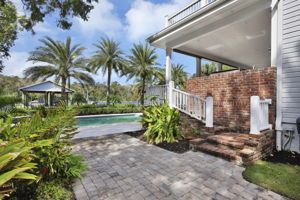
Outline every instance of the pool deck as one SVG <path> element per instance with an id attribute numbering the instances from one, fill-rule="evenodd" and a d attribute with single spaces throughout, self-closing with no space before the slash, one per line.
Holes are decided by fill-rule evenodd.
<path id="1" fill-rule="evenodd" d="M 78 129 L 79 133 L 78 134 L 74 136 L 74 140 L 82 138 L 88 138 L 106 135 L 108 135 L 120 133 L 130 132 L 142 130 L 142 124 L 139 122 L 127 122 L 125 123 L 103 124 L 104 125 L 91 126 L 79 127 Z"/>

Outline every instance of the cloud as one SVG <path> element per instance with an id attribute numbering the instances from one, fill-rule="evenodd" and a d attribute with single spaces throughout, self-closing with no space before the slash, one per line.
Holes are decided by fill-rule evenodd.
<path id="1" fill-rule="evenodd" d="M 130 10 L 126 14 L 126 30 L 128 34 L 128 38 L 132 41 L 146 40 L 146 36 L 147 37 L 163 28 L 165 24 L 165 16 L 172 14 L 187 5 L 192 0 L 172 0 L 168 3 L 160 3 L 156 4 L 148 1 L 142 0 L 135 0 Z"/>
<path id="2" fill-rule="evenodd" d="M 82 32 L 87 35 L 95 34 L 96 32 L 100 32 L 104 33 L 108 36 L 113 37 L 117 36 L 118 32 L 122 30 L 122 24 L 119 18 L 115 12 L 114 11 L 114 5 L 107 0 L 101 0 L 98 4 L 94 3 L 94 8 L 89 14 L 89 16 L 88 21 L 85 21 L 80 18 L 76 18 L 78 24 L 81 31 Z"/>
<path id="3" fill-rule="evenodd" d="M 25 68 L 32 66 L 32 62 L 26 62 L 27 58 L 28 58 L 29 54 L 28 52 L 12 52 L 10 53 L 11 57 L 9 59 L 4 61 L 5 69 L 4 67 L 3 73 L 4 75 L 15 76 L 23 77 L 23 72 Z"/>

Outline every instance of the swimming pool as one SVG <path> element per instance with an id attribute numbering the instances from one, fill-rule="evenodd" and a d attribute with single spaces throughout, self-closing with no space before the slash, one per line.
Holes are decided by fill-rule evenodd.
<path id="1" fill-rule="evenodd" d="M 141 115 L 139 114 L 122 114 L 118 115 L 109 115 L 95 116 L 91 116 L 85 117 L 87 116 L 77 117 L 77 121 L 78 123 L 77 127 L 94 126 L 106 124 L 122 123 L 131 122 L 136 122 L 140 121 L 141 117 Z"/>

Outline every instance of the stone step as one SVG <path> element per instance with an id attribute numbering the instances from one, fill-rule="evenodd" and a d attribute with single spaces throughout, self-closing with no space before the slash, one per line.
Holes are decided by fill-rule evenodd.
<path id="1" fill-rule="evenodd" d="M 189 147 L 192 151 L 196 151 L 197 146 L 200 145 L 206 141 L 205 139 L 201 138 L 195 138 L 197 139 L 193 139 L 189 141 Z"/>
<path id="2" fill-rule="evenodd" d="M 235 162 L 236 158 L 237 158 L 236 151 L 227 149 L 221 146 L 217 146 L 206 142 L 202 144 L 197 146 L 196 149 L 196 150 L 211 154 L 212 155 L 223 158 L 224 159 L 233 162 Z"/>
<path id="3" fill-rule="evenodd" d="M 210 144 L 211 143 L 218 145 L 222 145 L 230 147 L 232 149 L 243 149 L 245 145 L 244 144 L 245 140 L 240 138 L 238 138 L 233 135 L 226 135 L 221 134 L 217 135 L 214 135 L 207 138 L 207 140 Z"/>

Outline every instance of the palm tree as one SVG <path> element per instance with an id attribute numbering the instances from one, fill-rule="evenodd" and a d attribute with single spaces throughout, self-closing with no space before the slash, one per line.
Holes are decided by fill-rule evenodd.
<path id="1" fill-rule="evenodd" d="M 86 59 L 82 57 L 82 53 L 86 49 L 78 44 L 72 45 L 70 36 L 68 37 L 64 43 L 60 41 L 55 41 L 49 37 L 44 37 L 46 38 L 39 41 L 44 45 L 36 48 L 34 51 L 30 52 L 30 55 L 27 61 L 33 61 L 33 63 L 42 63 L 42 65 L 34 66 L 25 69 L 24 73 L 26 78 L 29 78 L 35 81 L 39 79 L 45 80 L 51 77 L 55 78 L 56 82 L 61 82 L 62 90 L 62 99 L 66 100 L 67 98 L 65 90 L 67 81 L 69 81 L 69 85 L 71 77 L 75 79 L 79 82 L 83 84 L 94 84 L 94 79 L 88 74 L 81 71 L 89 71 L 86 67 Z"/>
<path id="2" fill-rule="evenodd" d="M 91 66 L 95 73 L 97 73 L 99 69 L 102 69 L 103 74 L 107 73 L 107 96 L 106 96 L 108 106 L 110 103 L 110 99 L 111 87 L 110 89 L 111 81 L 111 76 L 113 71 L 118 74 L 118 72 L 123 73 L 126 67 L 126 61 L 123 57 L 123 53 L 120 49 L 119 45 L 120 45 L 118 42 L 108 38 L 102 38 L 99 42 L 99 44 L 95 44 L 95 46 L 99 49 L 93 53 L 95 53 L 90 60 L 90 64 L 89 65 Z"/>
<path id="3" fill-rule="evenodd" d="M 134 47 L 130 50 L 131 54 L 132 55 L 128 56 L 129 62 L 129 67 L 126 73 L 127 77 L 128 75 L 128 80 L 132 79 L 134 77 L 136 78 L 136 82 L 138 82 L 138 90 L 141 98 L 140 99 L 141 104 L 144 105 L 144 100 L 146 85 L 152 78 L 155 72 L 154 64 L 155 65 L 157 64 L 155 60 L 159 57 L 158 56 L 155 52 L 155 48 L 150 48 L 148 44 L 144 45 L 140 44 L 134 44 Z"/>
<path id="4" fill-rule="evenodd" d="M 184 71 L 184 66 L 181 64 L 175 64 L 177 65 L 172 64 L 172 79 L 174 80 L 174 84 L 176 88 L 184 88 L 185 82 L 188 76 L 188 73 Z M 154 80 L 155 84 L 162 85 L 166 84 L 165 73 L 165 69 L 159 68 L 157 67 L 155 70 L 155 78 Z"/>

